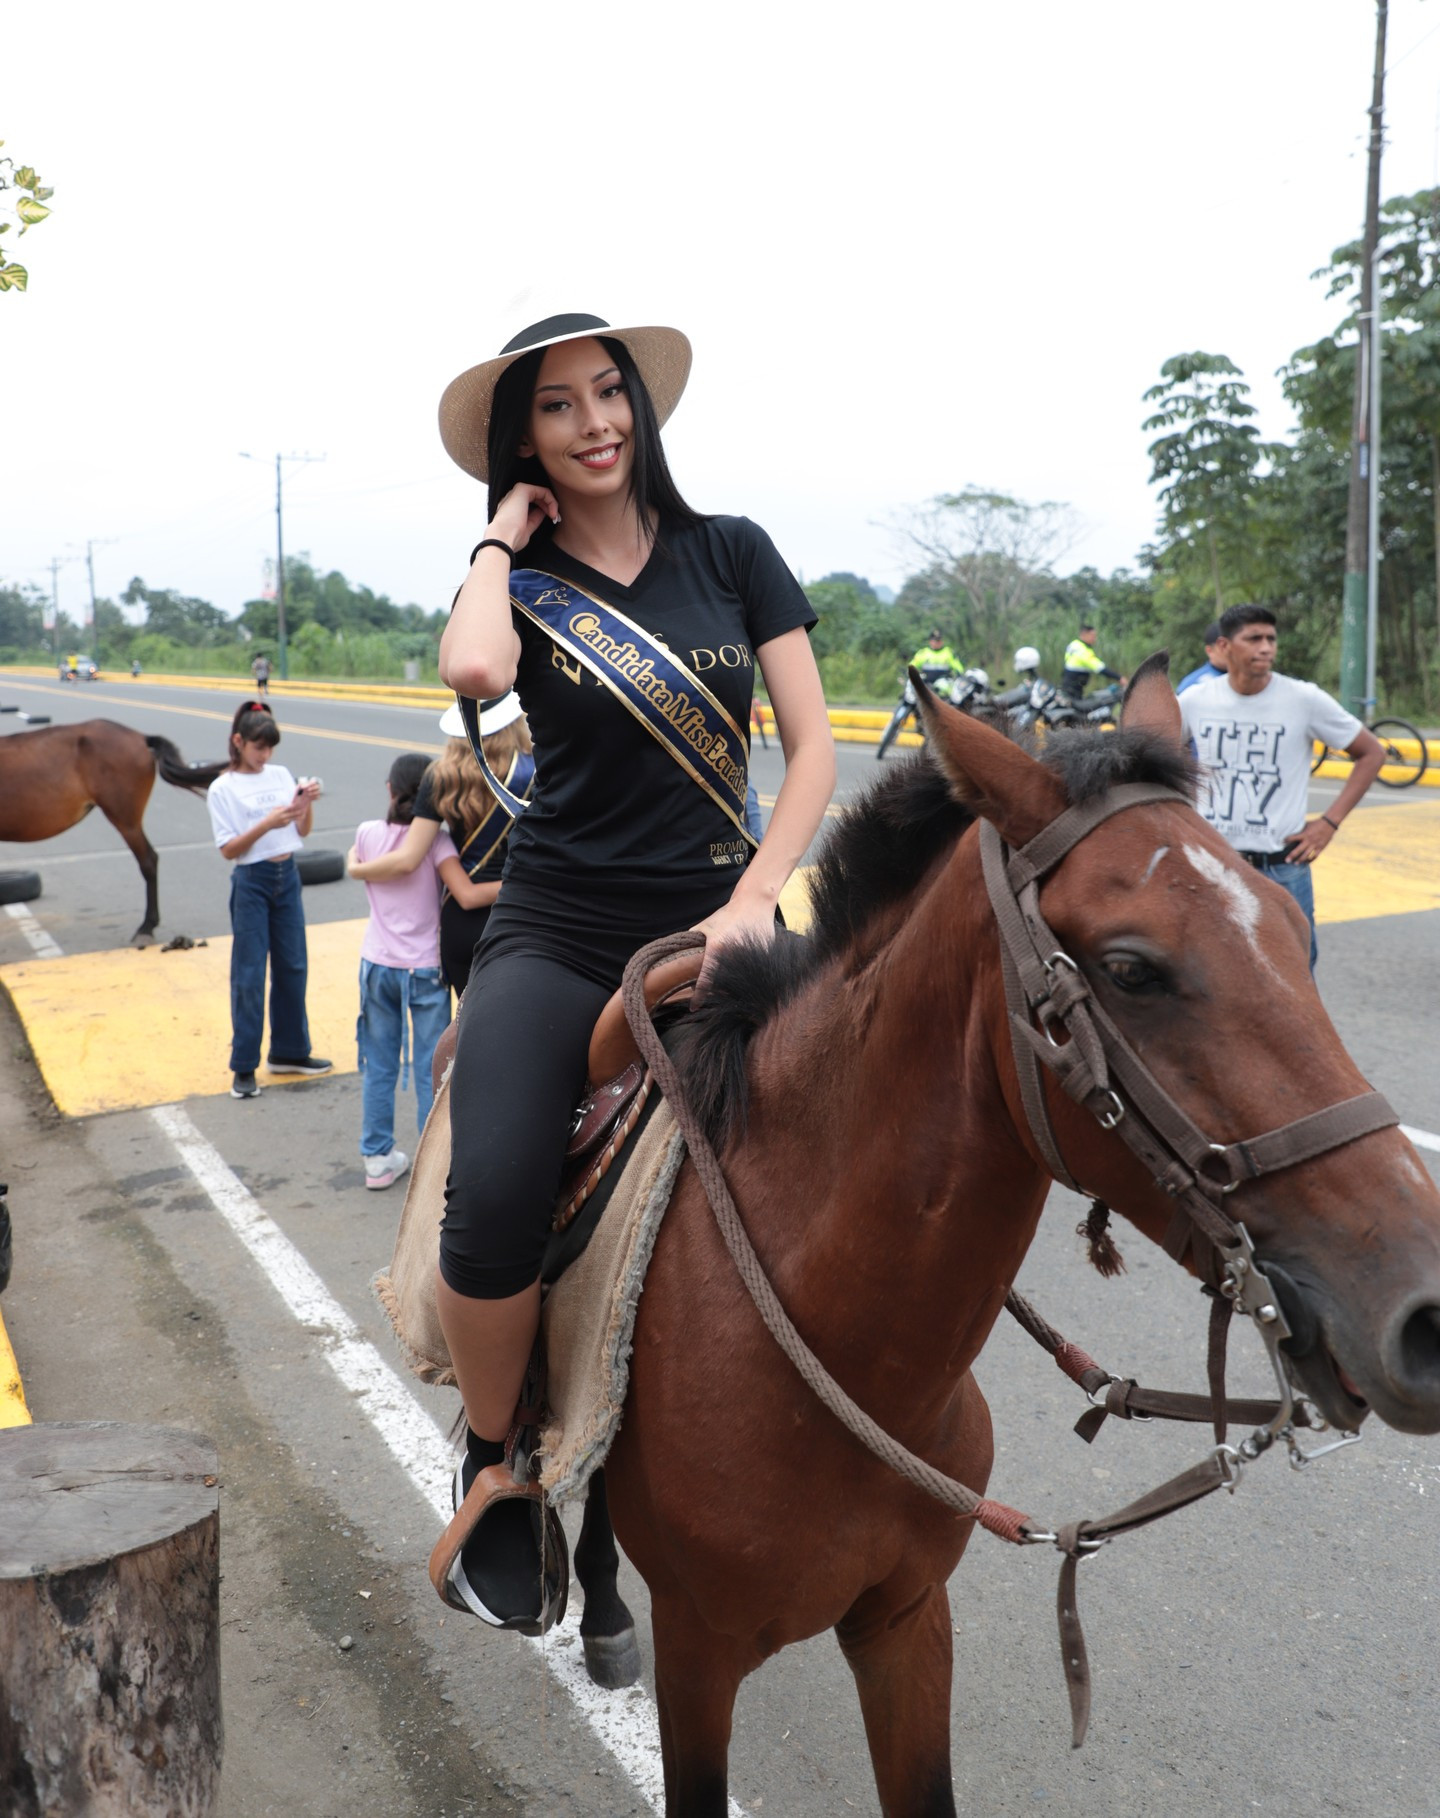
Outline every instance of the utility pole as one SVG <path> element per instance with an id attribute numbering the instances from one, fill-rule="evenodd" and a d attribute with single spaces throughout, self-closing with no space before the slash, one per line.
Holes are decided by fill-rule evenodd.
<path id="1" fill-rule="evenodd" d="M 89 588 L 89 612 L 87 624 L 92 633 L 95 627 L 96 597 L 93 556 L 93 551 L 96 546 L 103 546 L 117 542 L 118 538 L 87 539 L 85 546 L 85 558 L 87 569 Z"/>
<path id="2" fill-rule="evenodd" d="M 48 565 L 51 576 L 51 594 L 52 606 L 50 627 L 52 634 L 52 654 L 58 656 L 59 644 L 58 570 L 71 558 L 65 557 L 53 557 Z"/>
<path id="3" fill-rule="evenodd" d="M 323 461 L 326 456 L 296 455 L 282 456 L 278 451 L 275 457 L 277 538 L 277 652 L 281 679 L 288 680 L 288 657 L 286 635 L 283 536 L 283 486 L 282 463 L 287 460 L 296 463 Z M 261 458 L 242 452 L 241 458 L 256 459 Z"/>
<path id="4" fill-rule="evenodd" d="M 1376 39 L 1372 90 L 1365 226 L 1361 267 L 1361 288 L 1352 433 L 1352 457 L 1348 500 L 1339 697 L 1343 705 L 1364 720 L 1373 713 L 1373 702 L 1367 701 L 1365 680 L 1367 645 L 1366 612 L 1367 579 L 1370 566 L 1370 478 L 1379 450 L 1371 444 L 1372 350 L 1378 354 L 1379 336 L 1374 333 L 1377 246 L 1379 238 L 1380 175 L 1383 134 L 1383 106 L 1387 0 L 1376 0 Z"/>

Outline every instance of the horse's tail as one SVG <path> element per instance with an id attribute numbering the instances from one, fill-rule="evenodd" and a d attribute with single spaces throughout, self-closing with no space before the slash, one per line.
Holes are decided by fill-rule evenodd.
<path id="1" fill-rule="evenodd" d="M 180 751 L 173 742 L 161 736 L 151 734 L 145 741 L 155 757 L 159 776 L 168 784 L 200 794 L 207 790 L 210 784 L 229 769 L 228 762 L 192 765 L 185 762 Z"/>

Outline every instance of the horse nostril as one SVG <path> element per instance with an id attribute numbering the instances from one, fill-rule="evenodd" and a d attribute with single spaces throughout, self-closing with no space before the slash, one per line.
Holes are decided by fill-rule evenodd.
<path id="1" fill-rule="evenodd" d="M 1405 1322 L 1400 1332 L 1400 1360 L 1405 1381 L 1413 1387 L 1433 1388 L 1440 1385 L 1440 1306 L 1428 1305 L 1416 1309 Z"/>

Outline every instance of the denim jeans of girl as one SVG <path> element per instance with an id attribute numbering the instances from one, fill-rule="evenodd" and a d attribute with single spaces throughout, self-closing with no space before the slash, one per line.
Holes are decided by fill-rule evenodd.
<path id="1" fill-rule="evenodd" d="M 433 1100 L 431 1072 L 435 1048 L 450 1019 L 450 995 L 439 968 L 404 970 L 362 960 L 360 968 L 360 1012 L 357 1024 L 357 1043 L 362 1080 L 362 1119 L 361 1152 L 363 1156 L 386 1155 L 394 1146 L 395 1100 L 397 1085 L 404 1090 L 404 1074 L 413 1068 L 418 1128 L 422 1131 Z"/>
<path id="2" fill-rule="evenodd" d="M 308 962 L 299 873 L 293 857 L 280 862 L 264 860 L 232 867 L 230 909 L 233 937 L 230 975 L 232 1030 L 231 1071 L 238 1073 L 253 1072 L 260 1063 L 264 1018 L 267 959 L 270 973 L 270 1052 L 289 1060 L 307 1058 L 311 1048 L 305 1002 Z"/>

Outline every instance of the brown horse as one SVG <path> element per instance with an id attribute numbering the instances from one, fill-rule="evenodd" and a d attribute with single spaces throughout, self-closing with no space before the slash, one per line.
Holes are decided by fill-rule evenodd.
<path id="1" fill-rule="evenodd" d="M 1191 777 L 1163 659 L 1153 659 L 1131 684 L 1121 732 L 1054 737 L 1039 762 L 988 725 L 923 696 L 927 756 L 888 774 L 847 817 L 820 862 L 812 941 L 728 956 L 678 1055 L 688 1093 L 712 1133 L 746 1228 L 791 1319 L 848 1393 L 910 1450 L 982 1493 L 993 1461 L 988 1410 L 971 1372 L 1035 1231 L 1052 1178 L 1024 1108 L 976 819 L 1018 850 L 1076 805 L 1138 781 L 1190 793 Z M 953 1815 L 949 1727 L 952 1631 L 946 1584 L 975 1527 L 880 1465 L 819 1402 L 762 1326 L 688 1160 L 659 1236 L 638 1316 L 628 1408 L 605 1472 L 615 1532 L 649 1587 L 668 1814 L 723 1818 L 733 1703 L 740 1680 L 785 1645 L 833 1628 L 856 1680 L 882 1811 L 891 1818 Z M 1241 862 L 1182 798 L 1130 806 L 1085 835 L 1043 881 L 1040 908 L 1081 981 L 1165 1090 L 1215 1144 L 1233 1144 L 1365 1093 L 1312 984 L 1304 922 L 1288 895 Z M 1408 1433 L 1440 1431 L 1440 1194 L 1393 1123 L 1241 1185 L 1224 1203 L 1311 1321 L 1310 1343 L 1285 1366 L 1322 1414 L 1351 1430 L 1371 1411 Z M 1043 1095 L 1068 1169 L 1156 1241 L 1165 1237 L 1175 1205 L 1118 1135 L 1046 1080 Z M 575 1564 L 587 1594 L 582 1633 L 600 1646 L 623 1631 L 603 1484 L 597 1480 Z"/>
<path id="2" fill-rule="evenodd" d="M 68 726 L 54 726 L 14 734 L 0 740 L 0 840 L 24 842 L 48 839 L 67 831 L 98 806 L 134 854 L 146 884 L 146 913 L 133 938 L 136 945 L 149 945 L 158 922 L 158 859 L 143 830 L 143 817 L 157 772 L 169 784 L 200 794 L 229 766 L 223 764 L 188 766 L 174 743 L 160 736 L 145 736 L 114 721 L 95 719 Z"/>

